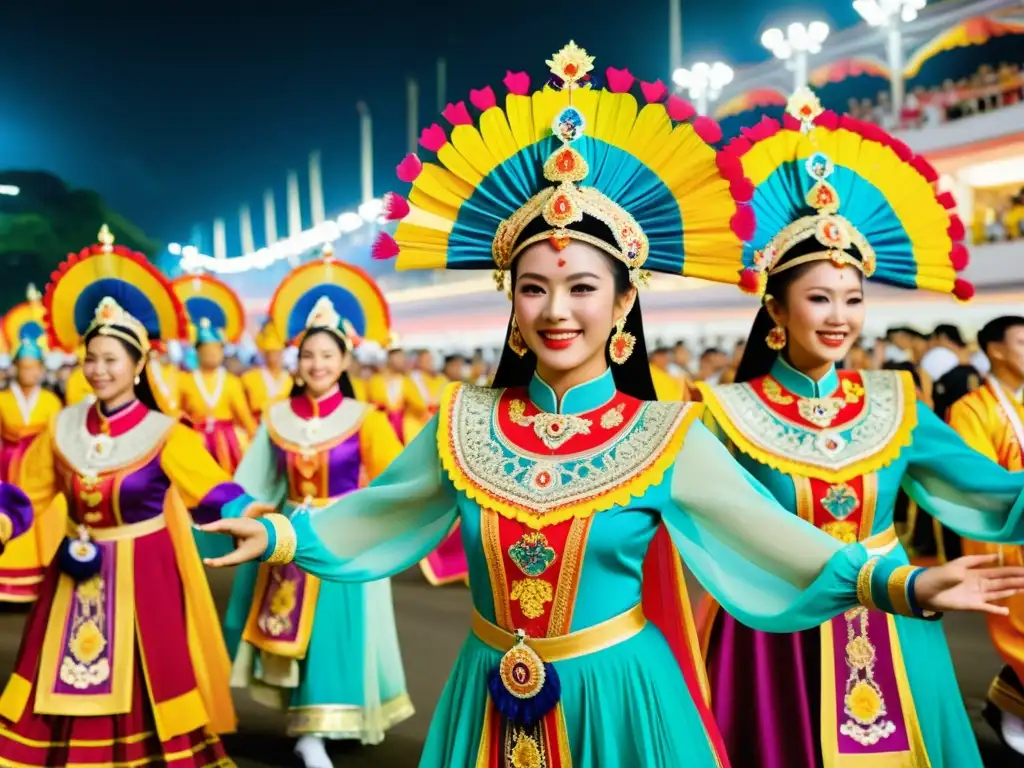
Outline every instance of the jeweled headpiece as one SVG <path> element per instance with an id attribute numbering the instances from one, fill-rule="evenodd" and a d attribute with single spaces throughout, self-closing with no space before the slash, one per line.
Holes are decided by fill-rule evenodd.
<path id="1" fill-rule="evenodd" d="M 963 225 L 952 211 L 956 205 L 951 195 L 936 193 L 937 172 L 922 158 L 914 155 L 907 146 L 875 126 L 823 110 L 815 94 L 805 87 L 790 97 L 783 123 L 766 118 L 729 144 L 726 151 L 738 158 L 755 188 L 752 202 L 758 227 L 743 253 L 740 285 L 746 291 L 763 296 L 769 276 L 809 262 L 828 259 L 838 266 L 853 266 L 870 278 L 902 287 L 951 292 L 959 298 L 969 298 L 974 289 L 955 275 L 967 264 Z"/>
<path id="2" fill-rule="evenodd" d="M 327 295 L 322 295 L 316 302 L 307 319 L 305 328 L 307 332 L 317 330 L 326 330 L 340 338 L 350 351 L 358 346 L 361 340 L 352 323 L 340 315 L 335 308 L 333 303 Z"/>
<path id="3" fill-rule="evenodd" d="M 43 297 L 44 321 L 51 348 L 59 348 L 69 353 L 78 349 L 87 335 L 97 329 L 103 334 L 119 338 L 146 354 L 153 339 L 175 339 L 184 337 L 187 327 L 184 309 L 165 277 L 142 254 L 114 244 L 114 236 L 105 224 L 99 232 L 98 243 L 68 257 L 58 268 Z"/>
<path id="4" fill-rule="evenodd" d="M 739 276 L 727 268 L 742 252 L 742 238 L 752 233 L 751 190 L 737 161 L 713 149 L 722 132 L 711 119 L 696 116 L 693 106 L 670 93 L 661 81 L 640 84 L 644 107 L 630 92 L 637 80 L 626 69 L 607 68 L 605 88 L 595 83 L 594 59 L 572 41 L 547 62 L 552 76 L 545 88 L 531 93 L 527 73 L 508 73 L 504 82 L 509 91 L 501 108 L 491 87 L 471 91 L 469 102 L 481 113 L 474 120 L 465 101 L 448 105 L 442 114 L 453 126 L 449 135 L 437 123 L 422 131 L 420 145 L 436 154 L 437 162 L 424 163 L 409 154 L 398 167 L 398 178 L 413 185 L 408 199 L 391 193 L 386 199 L 386 216 L 400 221 L 393 237 L 383 232 L 373 247 L 374 258 L 397 258 L 397 269 L 494 269 L 500 288 L 514 259 L 531 244 L 546 240 L 559 250 L 573 240 L 587 242 L 624 262 L 634 283 L 643 282 L 649 270 L 735 283 Z"/>

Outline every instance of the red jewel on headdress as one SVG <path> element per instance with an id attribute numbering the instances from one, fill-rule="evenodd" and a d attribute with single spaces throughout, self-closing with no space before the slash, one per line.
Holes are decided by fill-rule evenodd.
<path id="1" fill-rule="evenodd" d="M 566 149 L 559 154 L 556 160 L 556 166 L 559 171 L 563 173 L 568 173 L 573 171 L 576 167 L 575 158 L 571 150 Z"/>
<path id="2" fill-rule="evenodd" d="M 820 207 L 823 207 L 829 205 L 834 202 L 834 197 L 831 191 L 826 187 L 821 187 L 818 191 L 816 199 Z"/>
<path id="3" fill-rule="evenodd" d="M 553 202 L 553 209 L 555 213 L 561 216 L 569 214 L 572 209 L 572 205 L 568 198 L 564 195 L 558 195 Z"/>
<path id="4" fill-rule="evenodd" d="M 549 237 L 550 244 L 558 251 L 564 250 L 570 242 L 570 236 L 557 236 L 553 235 Z M 563 266 L 564 262 L 564 259 L 559 259 L 559 266 Z"/>
<path id="5" fill-rule="evenodd" d="M 808 119 L 813 116 L 813 109 L 811 105 L 805 103 L 800 109 L 800 113 L 803 118 Z"/>
<path id="6" fill-rule="evenodd" d="M 567 76 L 572 77 L 576 75 L 578 71 L 577 65 L 572 63 L 564 65 L 566 66 L 562 69 Z"/>

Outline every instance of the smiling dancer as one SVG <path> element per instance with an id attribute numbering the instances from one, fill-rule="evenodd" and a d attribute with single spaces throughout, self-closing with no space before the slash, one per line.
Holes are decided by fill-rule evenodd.
<path id="1" fill-rule="evenodd" d="M 28 617 L 13 673 L 0 697 L 0 764 L 31 768 L 49 766 L 173 766 L 183 768 L 230 765 L 217 735 L 235 729 L 235 716 L 229 689 L 230 662 L 218 628 L 218 617 L 192 537 L 191 524 L 258 508 L 204 450 L 200 436 L 158 410 L 145 371 L 150 337 L 179 338 L 185 331 L 184 311 L 167 283 L 142 254 L 114 246 L 109 230 L 103 229 L 101 243 L 72 255 L 60 267 L 44 296 L 50 345 L 68 350 L 86 345 L 84 371 L 97 400 L 65 408 L 27 450 L 23 489 L 40 510 L 59 492 L 66 497 L 73 526 L 44 577 L 39 598 Z"/>
<path id="2" fill-rule="evenodd" d="M 414 184 L 409 199 L 390 197 L 390 214 L 402 218 L 393 240 L 378 241 L 377 256 L 397 251 L 399 268 L 494 269 L 514 303 L 494 388 L 453 384 L 445 393 L 439 413 L 374 483 L 313 514 L 215 523 L 208 529 L 237 536 L 237 551 L 211 564 L 225 565 L 262 557 L 275 564 L 291 562 L 328 580 L 373 580 L 406 568 L 432 549 L 460 518 L 474 608 L 470 632 L 439 703 L 421 760 L 425 768 L 553 766 L 682 766 L 710 768 L 728 763 L 706 706 L 677 547 L 698 578 L 731 610 L 761 629 L 792 631 L 815 625 L 862 602 L 883 601 L 891 574 L 908 587 L 887 608 L 914 614 L 954 607 L 985 609 L 993 598 L 1024 582 L 1022 569 L 971 571 L 956 563 L 937 569 L 896 569 L 897 562 L 871 557 L 861 544 L 845 545 L 782 509 L 734 462 L 726 448 L 697 422 L 701 406 L 654 401 L 637 292 L 649 269 L 734 282 L 741 244 L 729 221 L 742 230 L 746 217 L 734 196 L 750 189 L 732 164 L 703 140 L 716 126 L 679 120 L 694 113 L 660 84 L 642 83 L 647 105 L 638 108 L 628 70 L 607 69 L 608 91 L 587 86 L 593 59 L 572 42 L 549 61 L 556 87 L 529 94 L 528 75 L 509 73 L 503 110 L 490 88 L 473 92 L 479 129 L 461 101 L 446 110 L 451 136 L 436 124 L 424 132 L 423 143 L 437 152 L 438 164 L 405 159 L 399 173 Z"/>
<path id="3" fill-rule="evenodd" d="M 1024 316 L 1004 316 L 989 322 L 978 334 L 978 343 L 991 364 L 991 371 L 984 384 L 954 403 L 948 414 L 948 423 L 974 449 L 1009 470 L 1020 471 L 1024 464 Z M 990 636 L 1005 665 L 990 687 L 985 715 L 1007 745 L 1019 754 L 1024 753 L 1024 601 L 1019 594 L 1008 601 L 1010 614 L 987 616 Z M 997 553 L 1001 563 L 1019 565 L 1024 563 L 1021 547 L 985 543 L 964 539 L 964 551 L 969 554 Z"/>
<path id="4" fill-rule="evenodd" d="M 248 687 L 256 700 L 287 711 L 288 734 L 299 737 L 295 751 L 307 768 L 331 768 L 324 739 L 356 739 L 368 744 L 381 743 L 385 731 L 414 714 L 407 695 L 388 578 L 360 585 L 318 580 L 290 563 L 243 566 L 235 580 L 225 625 L 230 650 L 236 651 L 234 685 Z M 347 372 L 355 347 L 365 339 L 384 346 L 389 338 L 389 310 L 378 287 L 361 269 L 333 260 L 333 249 L 325 249 L 325 259 L 296 269 L 279 285 L 270 307 L 271 321 L 299 345 L 298 373 L 291 399 L 270 405 L 263 424 L 236 473 L 236 480 L 254 495 L 277 506 L 286 516 L 311 513 L 359 487 L 362 474 L 373 480 L 402 449 L 386 414 L 355 399 Z"/>
<path id="5" fill-rule="evenodd" d="M 804 90 L 792 97 L 784 125 L 766 119 L 730 146 L 753 184 L 757 231 L 744 254 L 744 285 L 763 297 L 733 386 L 701 387 L 709 423 L 744 465 L 791 513 L 845 544 L 888 553 L 888 586 L 855 609 L 800 634 L 767 634 L 748 627 L 744 616 L 714 615 L 706 654 L 713 709 L 734 763 L 762 768 L 849 768 L 863 764 L 968 768 L 982 764 L 952 668 L 941 625 L 884 613 L 905 613 L 909 566 L 892 526 L 894 502 L 901 485 L 921 507 L 961 533 L 990 541 L 1020 541 L 1024 473 L 1012 474 L 975 452 L 918 400 L 909 374 L 893 371 L 840 371 L 835 368 L 862 332 L 865 314 L 863 279 L 968 296 L 971 288 L 955 276 L 963 265 L 962 226 L 949 212 L 950 201 L 935 194 L 935 171 L 875 126 L 823 111 L 812 93 Z M 977 556 L 951 562 L 957 567 L 996 560 Z M 750 529 L 772 539 L 777 531 L 750 521 Z M 1006 608 L 985 610 L 1005 615 Z"/>

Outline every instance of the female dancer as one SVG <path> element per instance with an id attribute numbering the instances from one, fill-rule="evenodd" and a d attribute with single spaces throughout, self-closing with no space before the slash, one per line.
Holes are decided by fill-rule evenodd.
<path id="1" fill-rule="evenodd" d="M 189 513 L 198 523 L 242 512 L 254 502 L 216 464 L 193 431 L 157 410 L 144 371 L 151 335 L 177 339 L 186 331 L 184 311 L 167 283 L 142 255 L 114 247 L 106 235 L 103 243 L 74 254 L 61 266 L 44 299 L 51 346 L 69 349 L 86 344 L 85 372 L 97 399 L 64 409 L 27 451 L 23 489 L 40 510 L 59 492 L 66 496 L 73 526 L 41 585 L 40 596 L 28 619 L 14 670 L 0 699 L 0 764 L 23 766 L 228 766 L 218 734 L 235 729 L 235 717 L 230 695 L 230 660 L 217 630 L 218 618 L 193 541 Z"/>
<path id="2" fill-rule="evenodd" d="M 225 624 L 230 649 L 236 652 L 233 684 L 249 688 L 255 699 L 288 711 L 288 733 L 299 738 L 295 751 L 308 768 L 331 768 L 325 746 L 324 739 L 357 739 L 373 745 L 383 740 L 385 730 L 414 714 L 405 685 L 388 578 L 360 585 L 320 580 L 291 565 L 252 564 L 237 574 Z M 270 308 L 271 321 L 300 343 L 299 370 L 291 399 L 271 405 L 234 479 L 253 495 L 276 505 L 286 516 L 323 507 L 360 486 L 362 474 L 374 479 L 402 449 L 385 413 L 354 399 L 347 371 L 355 345 L 364 339 L 386 344 L 389 332 L 389 310 L 376 284 L 361 270 L 328 258 L 296 269 L 279 285 Z"/>
<path id="3" fill-rule="evenodd" d="M 181 408 L 197 431 L 204 436 L 207 450 L 229 474 L 234 472 L 256 430 L 257 423 L 250 410 L 244 388 L 239 378 L 224 368 L 224 348 L 226 343 L 237 344 L 244 329 L 245 317 L 240 300 L 227 285 L 207 275 L 179 277 L 172 282 L 173 290 L 184 306 L 195 329 L 195 343 L 197 366 L 192 372 L 183 374 L 180 381 Z"/>
<path id="4" fill-rule="evenodd" d="M 34 286 L 29 286 L 28 300 L 12 308 L 3 318 L 3 332 L 14 348 L 14 379 L 8 388 L 0 392 L 0 480 L 18 485 L 29 468 L 23 462 L 25 454 L 35 437 L 44 431 L 62 406 L 59 397 L 41 386 L 44 373 L 43 312 L 40 295 Z M 29 533 L 10 543 L 0 558 L 0 602 L 29 603 L 37 599 L 44 572 L 66 530 L 66 515 L 59 504 L 37 516 Z"/>
<path id="5" fill-rule="evenodd" d="M 292 376 L 284 366 L 285 341 L 273 322 L 268 320 L 261 329 L 255 340 L 256 346 L 262 357 L 261 364 L 252 368 L 240 377 L 250 409 L 255 419 L 259 421 L 272 403 L 288 398 L 293 385 Z"/>
<path id="6" fill-rule="evenodd" d="M 446 390 L 439 413 L 377 480 L 317 513 L 217 522 L 206 528 L 238 537 L 238 550 L 210 564 L 225 565 L 262 557 L 275 564 L 290 562 L 330 580 L 371 580 L 396 572 L 423 557 L 460 518 L 474 608 L 471 630 L 437 709 L 422 758 L 422 766 L 712 766 L 728 764 L 702 694 L 700 667 L 674 543 L 702 582 L 733 611 L 761 629 L 789 631 L 813 626 L 862 602 L 882 601 L 891 581 L 904 585 L 903 599 L 883 604 L 909 614 L 955 607 L 982 608 L 1020 583 L 1021 569 L 975 571 L 961 562 L 934 569 L 913 569 L 870 554 L 862 544 L 844 545 L 780 508 L 697 420 L 700 405 L 654 401 L 636 288 L 650 269 L 727 280 L 738 276 L 726 263 L 741 251 L 736 199 L 748 185 L 700 136 L 712 128 L 672 120 L 694 114 L 658 84 L 642 84 L 648 104 L 638 111 L 627 70 L 608 69 L 609 90 L 585 87 L 593 59 L 572 42 L 549 61 L 559 86 L 528 95 L 528 76 L 511 72 L 505 110 L 489 88 L 472 94 L 481 112 L 478 130 L 461 102 L 445 111 L 454 128 L 449 139 L 437 124 L 424 132 L 423 142 L 438 153 L 439 165 L 406 158 L 399 173 L 414 182 L 410 200 L 389 198 L 392 215 L 406 214 L 392 239 L 377 242 L 378 256 L 398 246 L 399 267 L 494 268 L 511 276 L 513 311 L 495 389 L 457 385 Z"/>
<path id="7" fill-rule="evenodd" d="M 1019 540 L 1023 473 L 1010 473 L 973 451 L 917 399 L 909 373 L 893 371 L 835 371 L 861 333 L 865 310 L 862 278 L 870 277 L 899 286 L 952 292 L 967 299 L 971 287 L 955 277 L 963 265 L 962 226 L 947 210 L 951 202 L 933 192 L 935 174 L 926 163 L 874 126 L 822 111 L 813 94 L 805 90 L 792 98 L 784 126 L 767 119 L 732 146 L 754 186 L 757 232 L 745 255 L 744 285 L 761 291 L 764 303 L 754 323 L 734 385 L 702 389 L 708 422 L 744 465 L 788 510 L 838 540 L 888 552 L 889 561 L 909 562 L 893 531 L 893 504 L 901 486 L 925 509 L 962 534 L 989 541 Z M 716 614 L 709 629 L 707 661 L 713 709 L 732 759 L 738 764 L 768 768 L 842 768 L 861 764 L 967 768 L 981 765 L 975 739 L 963 705 L 940 624 L 884 615 L 904 602 L 897 581 L 887 592 L 806 632 L 769 635 L 747 627 L 745 617 Z"/>

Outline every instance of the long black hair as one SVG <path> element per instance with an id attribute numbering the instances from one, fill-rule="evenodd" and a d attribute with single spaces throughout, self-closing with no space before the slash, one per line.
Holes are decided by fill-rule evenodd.
<path id="1" fill-rule="evenodd" d="M 768 347 L 767 338 L 775 323 L 763 302 L 756 315 L 744 348 L 744 352 L 734 378 L 734 383 L 742 383 L 767 375 L 771 370 L 780 353 Z M 790 286 L 811 268 L 817 265 L 820 261 L 810 261 L 782 271 L 769 275 L 764 297 L 771 296 L 781 305 L 785 307 Z M 810 238 L 787 252 L 776 266 L 780 266 L 793 258 L 823 250 L 823 246 L 814 238 Z M 861 255 L 854 245 L 844 252 L 861 262 Z"/>
<path id="2" fill-rule="evenodd" d="M 126 352 L 134 367 L 138 365 L 144 358 L 141 348 L 141 341 L 131 329 L 121 325 L 98 326 L 87 333 L 83 341 L 86 348 L 92 339 L 100 335 L 116 340 Z M 138 383 L 134 384 L 134 393 L 137 400 L 150 410 L 159 412 L 163 412 L 158 403 L 151 386 L 149 379 L 148 366 L 148 359 L 138 379 Z M 113 329 L 139 342 L 138 346 L 119 336 L 100 333 L 104 327 Z"/>
<path id="3" fill-rule="evenodd" d="M 301 360 L 301 349 L 308 339 L 321 334 L 332 340 L 341 352 L 343 358 L 352 354 L 337 334 L 325 328 L 313 328 L 303 334 L 299 347 Z M 354 399 L 355 395 L 347 369 L 341 373 L 337 383 L 344 397 Z M 290 393 L 292 397 L 301 397 L 306 395 L 306 383 L 297 377 Z"/>
<path id="4" fill-rule="evenodd" d="M 651 374 L 645 340 L 639 296 L 625 319 L 624 331 L 633 335 L 636 341 L 632 354 L 624 364 L 612 363 L 607 344 L 605 353 L 607 362 L 612 371 L 616 387 L 621 392 L 638 399 L 651 401 L 657 399 Z M 496 388 L 517 387 L 527 386 L 534 375 L 537 359 L 535 354 L 528 350 L 524 357 L 520 357 L 505 343 L 492 386 Z M 616 296 L 626 294 L 632 286 L 627 267 L 620 261 L 609 255 L 604 255 L 613 272 Z M 517 274 L 517 260 L 513 262 L 511 271 L 512 291 L 514 296 Z M 505 340 L 509 338 L 512 326 L 513 310 L 506 331 Z"/>

